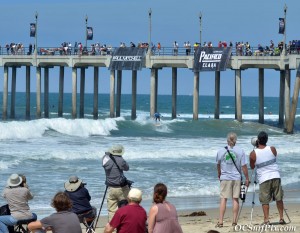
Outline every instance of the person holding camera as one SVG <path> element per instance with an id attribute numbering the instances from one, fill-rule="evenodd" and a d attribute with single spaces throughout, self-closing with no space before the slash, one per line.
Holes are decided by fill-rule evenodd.
<path id="1" fill-rule="evenodd" d="M 92 219 L 96 217 L 96 208 L 91 206 L 90 201 L 91 201 L 91 197 L 89 193 L 89 192 L 85 186 L 85 183 L 80 179 L 76 176 L 70 176 L 69 181 L 65 182 L 64 186 L 65 188 L 65 193 L 67 194 L 70 199 L 72 203 L 72 212 L 76 214 L 81 222 L 83 222 L 83 218 Z M 88 224 L 90 223 L 89 221 Z"/>
<path id="2" fill-rule="evenodd" d="M 27 219 L 31 219 L 36 217 L 30 210 L 28 203 L 29 200 L 33 199 L 33 196 L 29 189 L 25 178 L 25 183 L 20 175 L 16 174 L 12 174 L 7 181 L 7 186 L 4 190 L 2 195 L 6 200 L 8 204 L 10 211 L 10 215 L 6 215 L 0 216 L 0 233 L 9 233 L 8 226 L 13 226 L 20 220 Z"/>
<path id="3" fill-rule="evenodd" d="M 223 220 L 226 208 L 227 200 L 228 198 L 232 198 L 233 210 L 233 221 L 232 226 L 237 225 L 237 220 L 239 208 L 239 200 L 241 188 L 241 171 L 243 171 L 245 178 L 245 184 L 248 188 L 249 184 L 249 181 L 247 164 L 245 155 L 244 150 L 237 146 L 236 145 L 237 139 L 237 135 L 231 131 L 227 136 L 227 146 L 220 149 L 217 153 L 216 161 L 217 165 L 218 177 L 220 181 L 220 200 L 219 221 L 216 225 L 216 227 L 223 227 Z"/>
<path id="4" fill-rule="evenodd" d="M 122 171 L 129 171 L 129 166 L 122 156 L 124 153 L 124 147 L 121 145 L 113 145 L 105 154 L 102 159 L 102 165 L 105 171 L 106 176 L 106 180 L 105 184 L 107 185 L 108 189 L 107 202 L 108 214 L 109 222 L 113 217 L 118 208 L 118 202 L 127 198 L 130 188 L 128 183 Z"/>
<path id="5" fill-rule="evenodd" d="M 260 192 L 259 197 L 260 202 L 261 202 L 264 215 L 264 224 L 270 225 L 269 218 L 269 204 L 272 200 L 276 200 L 277 208 L 279 212 L 279 218 L 280 216 L 279 224 L 286 224 L 286 223 L 283 217 L 284 206 L 283 203 L 283 192 L 281 184 L 281 179 L 279 171 L 279 167 L 277 163 L 277 152 L 275 146 L 267 146 L 268 136 L 267 132 L 261 131 L 258 135 L 256 140 L 251 140 L 252 144 L 256 147 L 250 154 L 250 166 L 252 170 L 256 168 L 256 172 L 259 184 L 259 188 Z"/>

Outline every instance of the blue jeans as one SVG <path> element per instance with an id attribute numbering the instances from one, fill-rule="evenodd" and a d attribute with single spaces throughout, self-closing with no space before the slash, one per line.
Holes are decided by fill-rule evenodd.
<path id="1" fill-rule="evenodd" d="M 9 233 L 7 226 L 14 226 L 17 222 L 18 220 L 13 217 L 14 216 L 8 215 L 2 215 L 4 216 L 0 216 L 0 232 L 3 233 Z"/>

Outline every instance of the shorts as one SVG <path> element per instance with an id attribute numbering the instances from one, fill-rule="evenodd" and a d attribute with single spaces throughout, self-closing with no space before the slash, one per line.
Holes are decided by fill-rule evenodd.
<path id="1" fill-rule="evenodd" d="M 272 200 L 281 201 L 283 198 L 283 192 L 281 184 L 281 180 L 280 178 L 276 178 L 274 179 L 268 180 L 264 182 L 259 185 L 260 189 L 259 199 L 262 205 L 263 204 L 269 204 Z"/>
<path id="2" fill-rule="evenodd" d="M 220 198 L 239 198 L 240 194 L 241 182 L 240 180 L 222 180 L 220 186 Z"/>

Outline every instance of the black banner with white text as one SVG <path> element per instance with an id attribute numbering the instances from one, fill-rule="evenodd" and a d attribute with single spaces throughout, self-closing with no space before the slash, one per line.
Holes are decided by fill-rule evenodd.
<path id="1" fill-rule="evenodd" d="M 131 47 L 125 48 L 120 48 L 122 47 L 118 48 L 113 52 L 109 68 L 109 70 L 141 70 L 144 63 L 146 53 L 146 49 L 144 48 Z"/>
<path id="2" fill-rule="evenodd" d="M 285 19 L 283 18 L 279 18 L 279 34 L 284 34 L 285 30 Z"/>
<path id="3" fill-rule="evenodd" d="M 194 57 L 194 65 L 193 70 L 194 72 L 205 71 L 225 71 L 227 67 L 227 64 L 230 58 L 231 54 L 231 47 L 224 48 L 214 47 L 201 47 L 195 52 Z"/>
<path id="4" fill-rule="evenodd" d="M 93 40 L 93 28 L 91 27 L 87 27 L 86 29 L 87 31 L 87 35 L 86 33 L 87 38 L 85 39 L 89 40 Z"/>
<path id="5" fill-rule="evenodd" d="M 34 23 L 30 23 L 30 37 L 35 37 L 36 33 L 36 24 Z"/>

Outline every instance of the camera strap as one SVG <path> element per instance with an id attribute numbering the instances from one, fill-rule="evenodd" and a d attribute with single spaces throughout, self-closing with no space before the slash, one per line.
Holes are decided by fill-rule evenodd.
<path id="1" fill-rule="evenodd" d="M 238 168 L 229 150 L 227 146 L 225 148 L 227 151 L 233 162 L 233 163 L 235 166 L 238 172 L 240 173 L 241 177 L 241 182 L 242 180 L 242 176 L 241 172 Z"/>
<path id="2" fill-rule="evenodd" d="M 114 157 L 110 154 L 109 156 L 113 162 L 114 162 L 118 169 L 121 175 L 122 173 L 122 171 L 118 165 Z"/>

